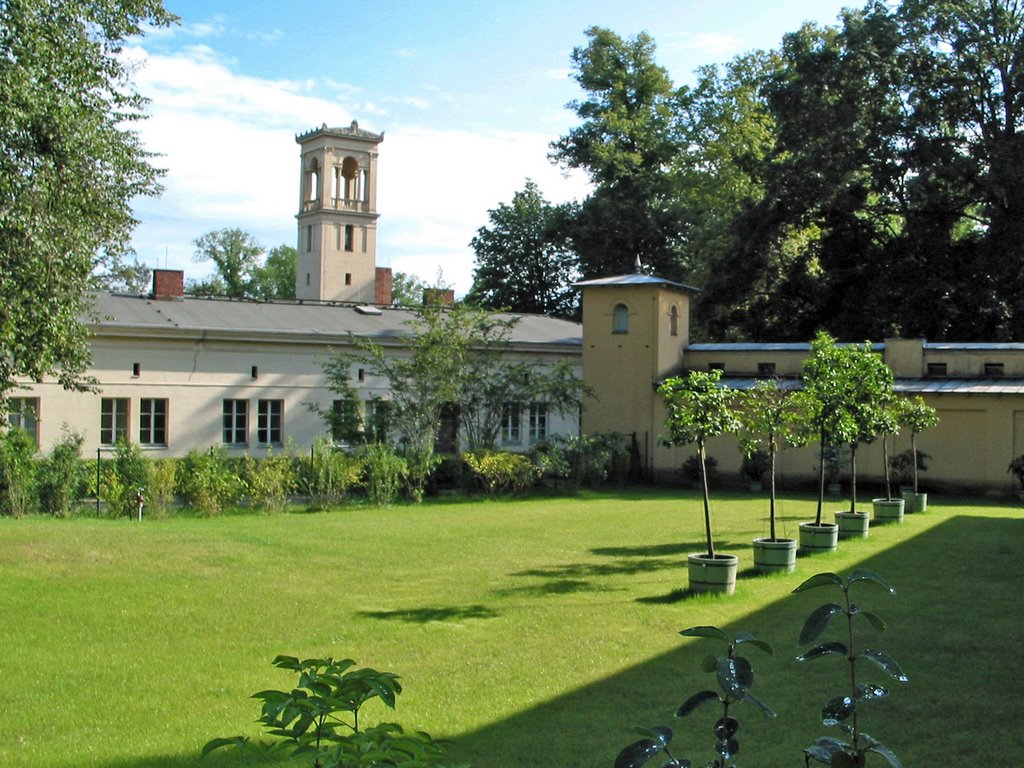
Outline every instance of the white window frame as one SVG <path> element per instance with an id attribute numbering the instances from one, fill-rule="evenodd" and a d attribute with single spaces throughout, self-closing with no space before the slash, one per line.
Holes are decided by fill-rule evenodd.
<path id="1" fill-rule="evenodd" d="M 223 399 L 222 415 L 222 442 L 226 445 L 242 446 L 248 444 L 248 410 L 249 401 L 244 399 Z"/>
<path id="2" fill-rule="evenodd" d="M 265 446 L 283 444 L 283 437 L 284 401 L 280 399 L 259 399 L 257 406 L 257 444 Z"/>
<path id="3" fill-rule="evenodd" d="M 100 445 L 113 446 L 117 444 L 119 438 L 129 439 L 130 411 L 130 398 L 114 398 L 108 397 L 101 400 L 100 437 Z"/>
<path id="4" fill-rule="evenodd" d="M 167 398 L 141 398 L 139 406 L 139 444 L 149 446 L 164 447 L 168 445 L 167 433 L 169 405 Z"/>

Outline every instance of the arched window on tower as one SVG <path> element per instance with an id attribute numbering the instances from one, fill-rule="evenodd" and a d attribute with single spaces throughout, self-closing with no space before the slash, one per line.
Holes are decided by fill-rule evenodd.
<path id="1" fill-rule="evenodd" d="M 343 181 L 344 192 L 342 196 L 346 203 L 346 207 L 353 207 L 351 204 L 359 199 L 357 192 L 359 173 L 358 161 L 353 157 L 349 156 L 344 158 L 342 163 L 341 170 Z"/>
<path id="2" fill-rule="evenodd" d="M 629 319 L 629 314 L 628 307 L 624 304 L 619 303 L 613 308 L 613 325 L 612 332 L 615 334 L 624 334 L 628 333 Z"/>
<path id="3" fill-rule="evenodd" d="M 676 305 L 672 305 L 669 312 L 669 330 L 670 336 L 678 336 L 678 310 Z"/>
<path id="4" fill-rule="evenodd" d="M 311 160 L 307 174 L 307 182 L 305 199 L 308 201 L 314 201 L 319 198 L 320 182 L 320 167 L 318 159 L 315 157 Z"/>

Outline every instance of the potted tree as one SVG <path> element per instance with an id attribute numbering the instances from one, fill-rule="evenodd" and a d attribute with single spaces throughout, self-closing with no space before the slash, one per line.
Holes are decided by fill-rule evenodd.
<path id="1" fill-rule="evenodd" d="M 887 406 L 882 409 L 880 416 L 880 426 L 882 430 L 883 465 L 884 476 L 885 498 L 873 498 L 874 518 L 878 521 L 889 521 L 902 522 L 904 514 L 904 500 L 900 497 L 893 497 L 890 475 L 891 461 L 888 454 L 888 437 L 898 434 L 900 426 L 900 414 L 904 402 L 904 398 L 894 398 Z"/>
<path id="2" fill-rule="evenodd" d="M 869 342 L 860 345 L 851 345 L 840 348 L 838 352 L 842 365 L 837 374 L 839 379 L 841 398 L 840 406 L 848 411 L 852 428 L 848 434 L 848 442 L 850 450 L 850 506 L 848 511 L 836 512 L 836 518 L 840 537 L 868 537 L 870 514 L 857 510 L 857 453 L 859 445 L 873 442 L 888 426 L 887 409 L 893 398 L 893 377 L 891 369 L 885 364 L 880 355 L 873 351 Z"/>
<path id="3" fill-rule="evenodd" d="M 845 364 L 832 336 L 821 330 L 812 342 L 810 353 L 802 367 L 802 390 L 794 394 L 793 437 L 796 444 L 805 444 L 816 440 L 819 448 L 817 509 L 815 520 L 799 524 L 800 549 L 812 553 L 836 550 L 839 525 L 821 520 L 826 478 L 826 452 L 829 447 L 847 443 L 852 438 L 854 426 L 846 404 Z"/>
<path id="4" fill-rule="evenodd" d="M 796 539 L 777 536 L 776 524 L 776 459 L 781 446 L 789 439 L 792 422 L 792 390 L 782 389 L 776 380 L 758 381 L 753 388 L 742 393 L 739 399 L 741 407 L 739 413 L 742 431 L 740 445 L 745 457 L 762 456 L 766 458 L 764 473 L 768 480 L 769 502 L 769 536 L 753 539 L 754 568 L 762 572 L 783 571 L 790 572 L 795 569 L 797 544 Z"/>
<path id="5" fill-rule="evenodd" d="M 706 552 L 688 555 L 689 588 L 694 591 L 712 591 L 730 594 L 734 591 L 738 561 L 737 556 L 716 553 L 713 542 L 707 476 L 706 443 L 709 438 L 737 431 L 739 423 L 731 405 L 731 391 L 720 385 L 721 370 L 692 371 L 685 377 L 670 377 L 657 388 L 666 401 L 666 426 L 669 431 L 668 445 L 696 444 L 700 464 L 706 546 Z"/>
<path id="6" fill-rule="evenodd" d="M 905 400 L 900 410 L 901 424 L 909 429 L 911 437 L 912 471 L 912 491 L 904 491 L 902 495 L 905 501 L 905 509 L 906 513 L 917 512 L 924 512 L 927 508 L 927 494 L 919 492 L 918 477 L 919 460 L 920 456 L 917 447 L 917 435 L 924 430 L 935 426 L 939 420 L 935 409 L 927 405 L 922 397 L 918 395 Z"/>

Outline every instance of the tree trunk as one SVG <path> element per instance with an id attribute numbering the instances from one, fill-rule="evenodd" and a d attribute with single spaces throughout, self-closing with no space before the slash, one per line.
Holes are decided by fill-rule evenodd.
<path id="1" fill-rule="evenodd" d="M 698 448 L 701 468 L 701 472 L 703 495 L 703 504 L 706 536 L 707 550 L 708 555 L 713 559 L 715 555 L 711 530 L 711 524 L 709 502 L 709 495 L 706 464 L 706 454 L 704 441 L 702 439 L 698 441 Z"/>

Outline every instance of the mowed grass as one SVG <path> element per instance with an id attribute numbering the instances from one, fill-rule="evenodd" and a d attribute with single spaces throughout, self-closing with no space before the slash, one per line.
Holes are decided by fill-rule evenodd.
<path id="1" fill-rule="evenodd" d="M 817 571 L 871 567 L 896 584 L 896 597 L 865 585 L 855 601 L 889 620 L 889 631 L 881 637 L 865 626 L 866 645 L 891 651 L 912 678 L 865 714 L 865 730 L 887 743 L 909 766 L 1001 764 L 1024 749 L 1014 682 L 1023 663 L 1021 578 L 1024 574 L 1024 514 L 1012 504 L 933 498 L 928 513 L 908 516 L 904 524 L 874 527 L 868 540 L 841 542 L 838 553 L 800 559 L 796 574 L 760 577 L 749 574 L 751 537 L 765 535 L 766 501 L 746 494 L 718 493 L 714 505 L 719 549 L 741 555 L 741 575 L 734 597 L 688 596 L 684 554 L 703 549 L 700 501 L 693 493 L 646 489 L 567 498 L 441 503 L 320 513 L 145 521 L 3 519 L 0 531 L 0 766 L 164 768 L 249 765 L 229 752 L 199 760 L 199 750 L 210 737 L 257 733 L 255 691 L 290 687 L 294 679 L 269 665 L 275 655 L 352 657 L 360 664 L 400 673 L 405 689 L 394 714 L 377 705 L 370 713 L 455 740 L 455 755 L 482 768 L 610 766 L 620 748 L 634 739 L 634 725 L 673 724 L 682 753 L 702 765 L 710 758 L 712 710 L 680 722 L 671 716 L 687 695 L 715 684 L 698 664 L 717 644 L 678 637 L 679 630 L 704 623 L 753 632 L 776 646 L 774 658 L 752 652 L 758 695 L 780 713 L 773 721 L 740 704 L 739 765 L 749 768 L 804 764 L 800 749 L 829 731 L 817 723 L 824 700 L 843 691 L 843 662 L 832 657 L 803 665 L 795 661 L 797 635 L 806 612 L 836 597 L 823 590 L 791 596 L 792 588 Z M 813 515 L 813 500 L 789 496 L 780 501 L 783 531 L 795 537 L 797 523 Z"/>

